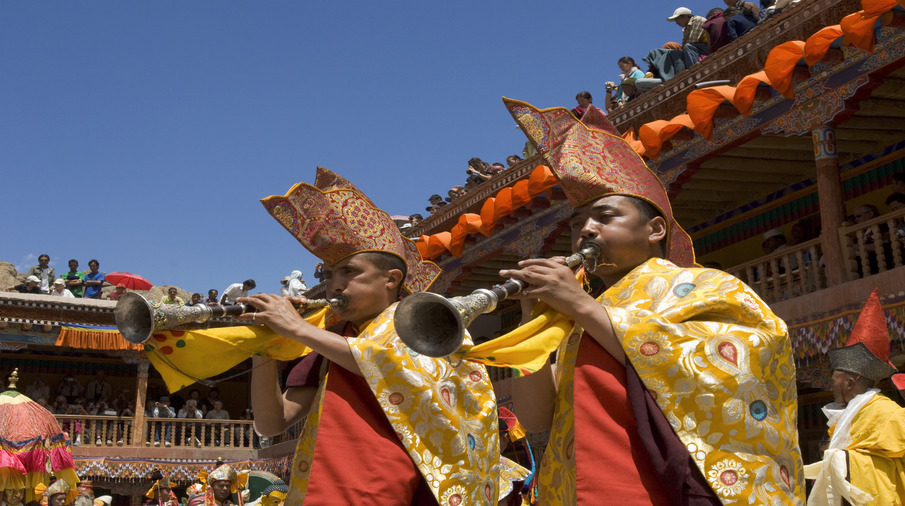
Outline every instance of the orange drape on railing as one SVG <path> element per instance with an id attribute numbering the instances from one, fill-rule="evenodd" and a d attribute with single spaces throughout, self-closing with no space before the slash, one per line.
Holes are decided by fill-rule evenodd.
<path id="1" fill-rule="evenodd" d="M 905 7 L 905 0 L 862 0 L 862 11 L 850 14 L 841 19 L 839 24 L 823 27 L 805 41 L 789 41 L 775 46 L 769 53 L 763 70 L 743 77 L 736 86 L 720 86 L 692 91 L 687 96 L 687 114 L 681 114 L 669 120 L 658 120 L 646 123 L 638 129 L 637 138 L 632 130 L 626 131 L 622 136 L 638 154 L 653 159 L 657 158 L 664 142 L 684 128 L 692 129 L 708 139 L 712 139 L 714 114 L 722 102 L 728 101 L 743 115 L 750 114 L 758 85 L 763 83 L 774 88 L 788 98 L 793 96 L 793 73 L 796 65 L 803 59 L 810 66 L 823 58 L 833 42 L 843 36 L 843 42 L 871 52 L 875 41 L 873 28 L 879 16 L 899 5 Z M 549 168 L 539 165 L 531 174 L 526 185 L 524 180 L 504 189 L 484 202 L 479 214 L 464 214 L 450 231 L 421 237 L 416 241 L 423 258 L 433 259 L 447 252 L 460 257 L 467 237 L 476 233 L 489 236 L 500 220 L 556 184 L 556 180 Z"/>
<path id="2" fill-rule="evenodd" d="M 796 65 L 804 58 L 806 64 L 810 66 L 821 60 L 826 54 L 832 43 L 843 36 L 843 43 L 871 52 L 875 43 L 874 26 L 879 16 L 899 5 L 905 7 L 905 0 L 862 0 L 862 10 L 843 17 L 838 25 L 827 26 L 817 31 L 806 41 L 789 41 L 775 46 L 769 53 L 763 70 L 746 76 L 735 86 L 721 86 L 691 91 L 686 98 L 690 125 L 685 125 L 707 138 L 712 138 L 713 117 L 721 102 L 728 101 L 743 115 L 750 114 L 757 87 L 762 83 L 772 87 L 789 99 L 793 96 L 793 73 Z M 629 132 L 623 136 L 640 155 L 655 159 L 659 154 L 662 144 L 682 128 L 675 123 L 678 116 L 670 120 L 656 120 L 642 125 L 638 131 L 638 141 L 634 141 L 634 134 Z"/>
<path id="3" fill-rule="evenodd" d="M 533 198 L 547 191 L 558 183 L 549 167 L 541 165 L 534 169 L 527 180 L 520 180 L 511 187 L 502 188 L 494 197 L 486 199 L 479 214 L 467 213 L 460 216 L 458 222 L 450 230 L 430 235 L 423 235 L 415 242 L 424 259 L 433 259 L 447 252 L 456 257 L 461 256 L 468 236 L 478 233 L 489 237 L 499 221 L 508 216 L 514 211 L 529 204 Z"/>
<path id="4" fill-rule="evenodd" d="M 55 344 L 59 346 L 81 349 L 108 350 L 134 350 L 138 351 L 143 350 L 143 345 L 132 344 L 128 341 L 117 331 L 104 330 L 62 326 Z"/>

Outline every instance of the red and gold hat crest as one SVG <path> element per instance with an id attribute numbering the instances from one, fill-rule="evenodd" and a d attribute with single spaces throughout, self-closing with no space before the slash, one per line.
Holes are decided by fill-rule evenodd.
<path id="1" fill-rule="evenodd" d="M 684 268 L 694 266 L 694 253 L 690 237 L 674 219 L 668 196 L 662 183 L 624 139 L 612 133 L 615 129 L 606 117 L 597 117 L 585 125 L 564 108 L 538 109 L 524 102 L 503 98 L 506 107 L 530 140 L 549 162 L 569 201 L 578 208 L 606 195 L 628 195 L 646 200 L 660 210 L 669 225 L 669 235 L 667 241 L 667 258 Z"/>
<path id="2" fill-rule="evenodd" d="M 409 292 L 426 291 L 442 271 L 437 265 L 423 260 L 414 242 L 402 236 L 390 215 L 374 206 L 372 201 L 344 178 L 319 166 L 314 186 L 304 183 L 297 183 L 283 196 L 270 196 L 261 201 L 270 214 L 310 252 L 328 264 L 334 264 L 354 254 L 364 252 L 384 252 L 399 256 L 406 264 L 408 273 L 403 286 Z"/>

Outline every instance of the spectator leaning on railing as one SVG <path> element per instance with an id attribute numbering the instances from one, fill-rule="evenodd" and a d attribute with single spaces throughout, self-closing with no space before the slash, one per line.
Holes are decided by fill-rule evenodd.
<path id="1" fill-rule="evenodd" d="M 77 298 L 81 298 L 83 293 L 84 285 L 84 280 L 85 274 L 78 270 L 79 262 L 75 259 L 70 259 L 68 265 L 70 270 L 61 276 L 66 283 L 66 288 Z"/>
<path id="2" fill-rule="evenodd" d="M 40 280 L 33 275 L 29 275 L 23 283 L 8 288 L 7 290 L 11 292 L 16 291 L 20 293 L 41 294 L 40 287 L 39 288 Z"/>
<path id="3" fill-rule="evenodd" d="M 101 298 L 102 290 L 105 279 L 105 274 L 99 271 L 99 262 L 95 259 L 91 259 L 88 264 L 89 266 L 89 270 L 85 275 L 85 284 L 84 297 L 97 299 Z"/>

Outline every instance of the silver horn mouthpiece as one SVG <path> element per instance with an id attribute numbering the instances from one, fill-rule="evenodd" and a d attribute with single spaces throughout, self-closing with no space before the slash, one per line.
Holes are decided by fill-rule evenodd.
<path id="1" fill-rule="evenodd" d="M 520 293 L 527 285 L 522 281 L 511 279 L 489 289 L 478 289 L 466 296 L 447 298 L 434 293 L 422 292 L 411 294 L 400 302 L 396 310 L 394 319 L 396 331 L 402 341 L 412 350 L 423 355 L 434 357 L 444 357 L 456 352 L 462 345 L 464 338 L 464 332 L 477 316 L 494 311 L 499 303 L 511 296 Z M 590 241 L 584 241 L 580 246 L 579 252 L 573 254 L 565 259 L 564 264 L 571 268 L 583 264 L 587 271 L 593 272 L 596 268 L 601 255 L 600 246 Z"/>

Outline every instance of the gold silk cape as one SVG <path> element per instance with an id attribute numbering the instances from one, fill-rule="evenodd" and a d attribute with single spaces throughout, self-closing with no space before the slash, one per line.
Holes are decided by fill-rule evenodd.
<path id="1" fill-rule="evenodd" d="M 501 465 L 496 399 L 484 364 L 453 358 L 432 358 L 414 353 L 401 342 L 394 329 L 393 316 L 397 305 L 393 304 L 365 326 L 357 337 L 348 338 L 348 343 L 364 377 L 394 430 L 440 504 L 496 505 L 497 499 L 511 492 L 512 482 L 526 477 L 529 470 L 513 464 Z M 172 391 L 182 388 L 197 378 L 216 375 L 255 354 L 290 361 L 311 351 L 296 341 L 279 336 L 264 326 L 222 328 L 196 331 L 155 333 L 148 355 Z M 313 456 L 328 374 L 320 385 L 295 451 L 288 503 L 300 504 L 304 499 L 311 467 L 298 465 Z M 322 310 L 305 319 L 322 328 L 332 325 L 331 310 Z"/>
<path id="2" fill-rule="evenodd" d="M 803 466 L 798 442 L 796 372 L 786 326 L 750 288 L 733 276 L 719 270 L 679 268 L 667 260 L 656 258 L 644 262 L 597 299 L 606 307 L 617 336 L 634 368 L 706 480 L 724 504 L 800 504 L 804 497 Z M 574 441 L 573 375 L 582 329 L 573 327 L 559 350 L 558 391 L 550 439 L 538 475 L 539 503 L 566 505 L 575 503 L 575 478 L 574 455 L 566 456 L 570 442 Z"/>
<path id="3" fill-rule="evenodd" d="M 870 399 L 852 420 L 850 431 L 851 441 L 845 448 L 848 454 L 848 474 L 852 485 L 873 497 L 872 501 L 864 504 L 874 506 L 899 506 L 905 503 L 905 410 L 894 401 L 878 393 Z M 832 436 L 835 425 L 829 429 Z"/>

